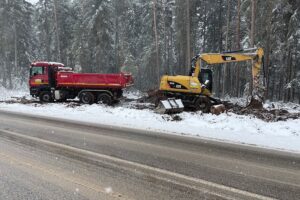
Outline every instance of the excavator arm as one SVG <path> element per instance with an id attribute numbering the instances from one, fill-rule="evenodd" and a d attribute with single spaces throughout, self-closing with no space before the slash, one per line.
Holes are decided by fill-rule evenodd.
<path id="1" fill-rule="evenodd" d="M 263 100 L 264 92 L 263 81 L 263 77 L 261 76 L 261 72 L 263 64 L 263 60 L 264 52 L 262 48 L 256 48 L 252 49 L 248 49 L 239 51 L 222 53 L 211 53 L 198 55 L 192 59 L 192 68 L 194 68 L 194 74 L 193 72 L 191 76 L 198 77 L 200 72 L 201 72 L 201 61 L 203 61 L 209 65 L 218 64 L 230 63 L 239 62 L 252 61 L 252 72 L 253 86 L 252 99 L 259 101 L 257 102 L 262 102 Z"/>

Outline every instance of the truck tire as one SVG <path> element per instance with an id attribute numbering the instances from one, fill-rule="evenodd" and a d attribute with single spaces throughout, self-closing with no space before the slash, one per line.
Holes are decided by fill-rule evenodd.
<path id="1" fill-rule="evenodd" d="M 45 92 L 41 92 L 39 96 L 39 100 L 42 102 L 47 102 L 45 103 L 53 102 L 53 98 L 51 92 L 47 91 L 43 91 Z"/>
<path id="2" fill-rule="evenodd" d="M 112 98 L 109 94 L 105 93 L 100 93 L 97 98 L 97 103 L 101 103 L 107 105 L 111 105 L 112 103 Z"/>
<path id="3" fill-rule="evenodd" d="M 93 104 L 95 99 L 94 95 L 90 92 L 82 92 L 79 97 L 81 103 L 86 104 Z"/>
<path id="4" fill-rule="evenodd" d="M 195 102 L 195 107 L 196 111 L 202 111 L 204 113 L 209 113 L 210 111 L 211 105 L 212 105 L 209 98 L 205 97 L 199 97 Z"/>

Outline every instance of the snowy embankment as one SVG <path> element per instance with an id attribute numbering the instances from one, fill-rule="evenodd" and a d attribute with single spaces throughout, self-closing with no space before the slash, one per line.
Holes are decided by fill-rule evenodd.
<path id="1" fill-rule="evenodd" d="M 174 134 L 192 137 L 197 137 L 215 140 L 252 145 L 268 148 L 290 151 L 300 153 L 300 119 L 276 122 L 267 122 L 248 116 L 243 116 L 230 113 L 225 113 L 218 116 L 208 114 L 183 112 L 176 117 L 182 120 L 176 121 L 172 116 L 166 115 L 159 115 L 148 109 L 140 110 L 132 108 L 131 103 L 125 103 L 117 105 L 114 107 L 109 107 L 102 105 L 80 105 L 72 106 L 72 103 L 34 104 L 21 104 L 15 103 L 11 104 L 5 103 L 0 103 L 0 110 L 11 111 L 37 115 L 52 117 L 99 124 L 149 130 L 163 132 L 167 134 Z M 26 92 L 15 92 L 1 91 L 5 92 L 6 100 L 12 97 L 22 97 Z M 291 104 L 290 110 L 295 110 L 297 105 Z M 131 93 L 129 98 L 133 99 L 136 95 Z M 300 110 L 299 106 L 296 110 Z"/>

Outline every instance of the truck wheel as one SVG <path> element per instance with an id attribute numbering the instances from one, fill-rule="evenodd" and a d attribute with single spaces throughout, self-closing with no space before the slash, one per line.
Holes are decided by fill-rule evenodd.
<path id="1" fill-rule="evenodd" d="M 41 92 L 39 96 L 39 98 L 41 102 L 45 102 L 50 103 L 48 102 L 53 102 L 53 98 L 51 94 L 51 92 L 48 92 L 44 91 L 46 92 Z"/>
<path id="2" fill-rule="evenodd" d="M 81 93 L 79 97 L 81 103 L 82 102 L 84 104 L 93 104 L 94 102 L 95 97 L 94 96 L 91 92 L 84 92 L 82 93 Z"/>
<path id="3" fill-rule="evenodd" d="M 202 111 L 204 113 L 208 113 L 210 112 L 211 104 L 210 99 L 206 97 L 200 97 L 196 100 L 195 105 L 195 109 L 198 111 Z"/>
<path id="4" fill-rule="evenodd" d="M 112 99 L 110 95 L 105 93 L 102 93 L 98 95 L 97 99 L 97 103 L 103 103 L 101 104 L 111 105 L 112 103 Z"/>

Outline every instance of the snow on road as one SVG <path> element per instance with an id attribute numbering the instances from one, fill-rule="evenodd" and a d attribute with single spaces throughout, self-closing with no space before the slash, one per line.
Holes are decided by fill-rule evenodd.
<path id="1" fill-rule="evenodd" d="M 217 140 L 258 146 L 268 148 L 284 150 L 300 153 L 300 119 L 268 123 L 256 118 L 249 116 L 242 116 L 231 113 L 225 113 L 218 116 L 207 114 L 203 114 L 199 112 L 195 113 L 191 113 L 185 112 L 178 115 L 182 120 L 180 121 L 174 121 L 172 117 L 167 115 L 159 115 L 148 109 L 143 110 L 139 110 L 119 104 L 114 107 L 109 107 L 102 105 L 85 105 L 70 107 L 68 103 L 38 104 L 14 104 L 0 103 L 0 110 L 12 111 L 36 115 L 45 116 L 91 123 L 125 127 L 163 132 L 167 134 L 173 134 Z M 6 98 L 8 99 L 12 96 L 22 96 L 25 92 L 16 92 L 14 93 L 7 93 Z M 131 99 L 134 95 L 130 94 Z M 289 108 L 292 110 L 295 108 Z"/>

